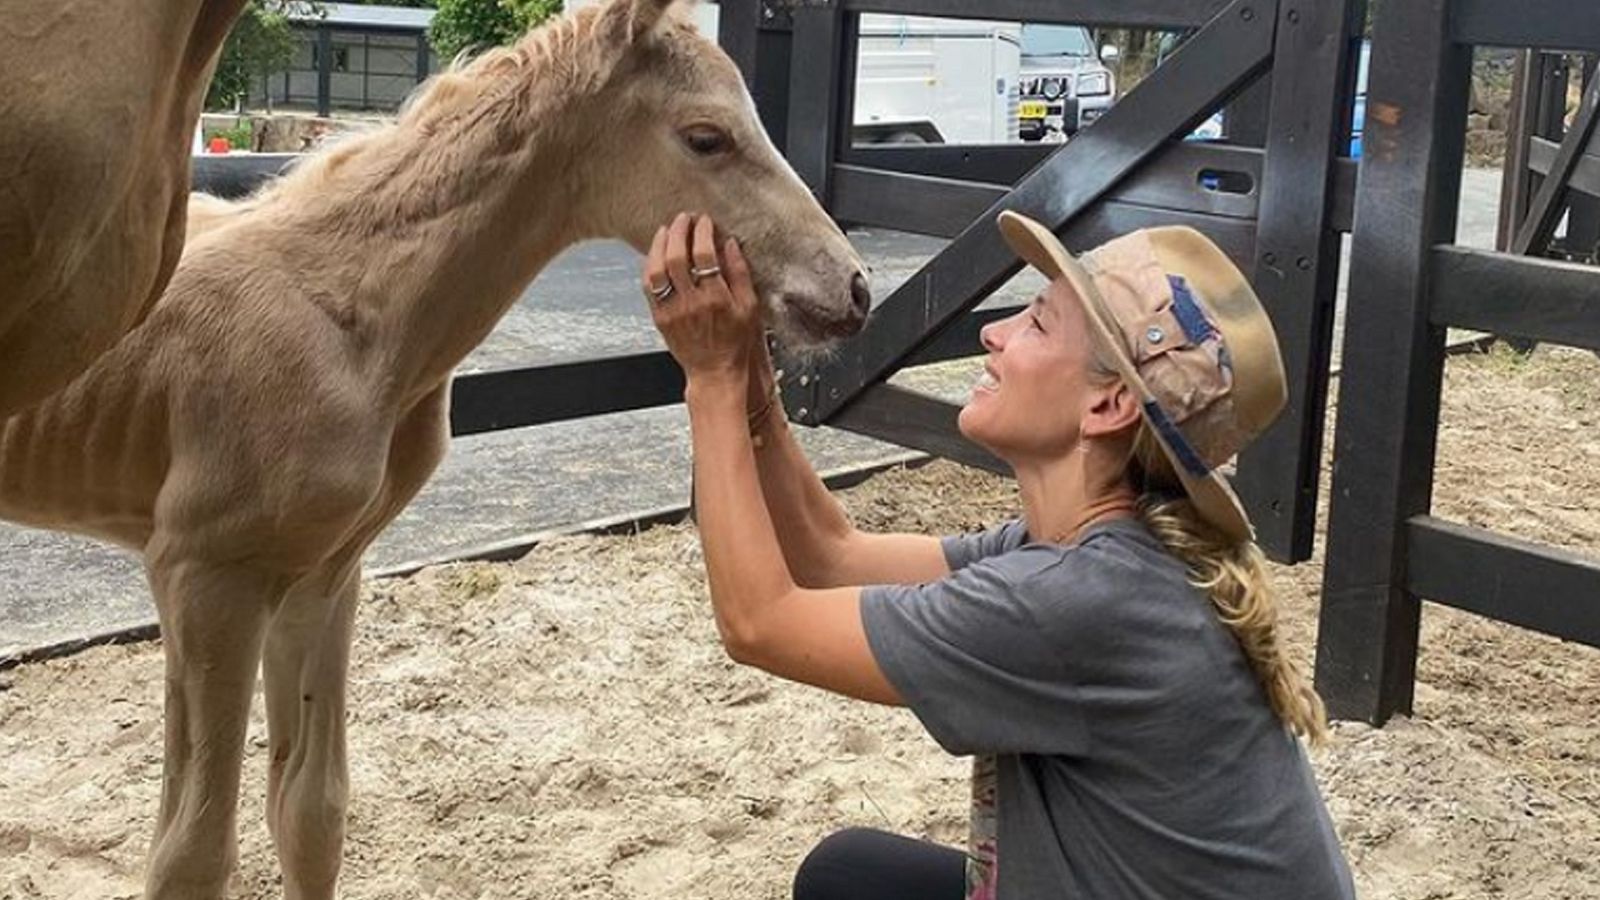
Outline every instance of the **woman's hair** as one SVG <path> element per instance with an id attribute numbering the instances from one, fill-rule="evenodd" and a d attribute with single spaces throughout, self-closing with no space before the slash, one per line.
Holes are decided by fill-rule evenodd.
<path id="1" fill-rule="evenodd" d="M 1219 617 L 1233 633 L 1278 718 L 1295 733 L 1307 737 L 1314 746 L 1322 743 L 1328 733 L 1324 703 L 1284 650 L 1279 638 L 1276 601 L 1262 552 L 1252 540 L 1234 541 L 1203 519 L 1184 491 L 1174 468 L 1147 425 L 1141 422 L 1134 443 L 1130 467 L 1131 481 L 1140 492 L 1138 516 L 1167 549 L 1186 564 L 1192 584 L 1207 592 Z M 1106 361 L 1097 345 L 1091 374 L 1102 380 L 1116 380 L 1120 377 Z"/>

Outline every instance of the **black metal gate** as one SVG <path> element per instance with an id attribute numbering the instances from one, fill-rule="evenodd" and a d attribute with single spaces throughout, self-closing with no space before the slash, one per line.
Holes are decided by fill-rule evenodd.
<path id="1" fill-rule="evenodd" d="M 1600 647 L 1600 562 L 1430 516 L 1446 327 L 1461 327 L 1521 340 L 1600 350 L 1600 269 L 1522 255 L 1547 243 L 1561 195 L 1595 161 L 1582 153 L 1594 126 L 1598 81 L 1591 79 L 1567 142 L 1548 145 L 1550 167 L 1525 211 L 1514 210 L 1508 252 L 1483 252 L 1453 245 L 1474 46 L 1488 45 L 1600 52 L 1600 5 L 1562 0 L 1383 0 L 1376 13 L 1367 135 L 1356 218 L 1317 665 L 1317 686 L 1334 716 L 1380 722 L 1412 706 L 1421 598 Z M 1514 155 L 1512 178 L 1524 174 Z"/>
<path id="2" fill-rule="evenodd" d="M 1366 0 L 741 0 L 724 0 L 722 38 L 747 72 L 768 125 L 785 144 L 790 162 L 840 220 L 948 237 L 952 243 L 877 308 L 866 331 L 825 364 L 785 371 L 785 400 L 793 419 L 836 426 L 983 466 L 997 463 L 955 433 L 955 406 L 884 383 L 897 369 L 923 361 L 930 345 L 942 347 L 941 356 L 979 353 L 976 330 L 991 314 L 965 315 L 1020 268 L 993 225 L 996 212 L 1011 208 L 1041 220 L 1078 251 L 1131 228 L 1159 224 L 1189 224 L 1214 239 L 1253 279 L 1278 329 L 1292 388 L 1287 410 L 1273 429 L 1238 462 L 1236 481 L 1269 555 L 1288 562 L 1311 555 L 1341 232 L 1349 229 L 1356 166 L 1337 152 L 1347 141 L 1354 54 Z M 1063 146 L 853 147 L 849 143 L 859 15 L 873 12 L 1166 29 L 1197 29 L 1179 50 L 1098 120 Z M 1228 103 L 1256 127 L 1234 129 L 1236 140 L 1217 144 L 1183 141 L 1197 124 Z M 1214 191 L 1201 174 L 1223 174 L 1243 192 Z M 1256 131 L 1255 145 L 1238 139 Z"/>

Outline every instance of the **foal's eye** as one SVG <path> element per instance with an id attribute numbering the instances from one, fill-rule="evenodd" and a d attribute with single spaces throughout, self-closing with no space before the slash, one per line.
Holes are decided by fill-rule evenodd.
<path id="1" fill-rule="evenodd" d="M 733 143 L 731 136 L 721 129 L 711 125 L 698 125 L 686 129 L 682 136 L 685 143 L 695 154 L 702 156 L 711 156 L 725 153 L 732 149 Z"/>

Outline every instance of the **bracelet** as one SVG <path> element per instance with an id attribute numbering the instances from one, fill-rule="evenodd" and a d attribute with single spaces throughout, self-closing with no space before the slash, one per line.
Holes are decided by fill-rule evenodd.
<path id="1" fill-rule="evenodd" d="M 754 447 L 760 450 L 765 444 L 765 436 L 760 433 L 777 404 L 778 391 L 775 384 L 773 391 L 767 397 L 761 409 L 747 415 L 749 433 Z"/>

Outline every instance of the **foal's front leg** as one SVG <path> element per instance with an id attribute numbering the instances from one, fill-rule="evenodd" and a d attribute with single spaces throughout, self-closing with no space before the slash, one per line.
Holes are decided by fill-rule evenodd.
<path id="1" fill-rule="evenodd" d="M 281 863 L 287 900 L 332 900 L 341 865 L 348 794 L 346 735 L 346 687 L 359 580 L 359 563 L 354 559 L 315 571 L 292 587 L 270 624 L 263 665 L 271 752 L 267 805 L 268 820 Z"/>
<path id="2" fill-rule="evenodd" d="M 165 760 L 161 806 L 146 879 L 146 897 L 155 900 L 215 900 L 222 897 L 236 860 L 237 798 L 249 710 L 267 621 L 284 585 L 270 574 L 237 564 L 219 564 L 156 553 L 146 561 L 159 614 L 166 662 Z"/>

